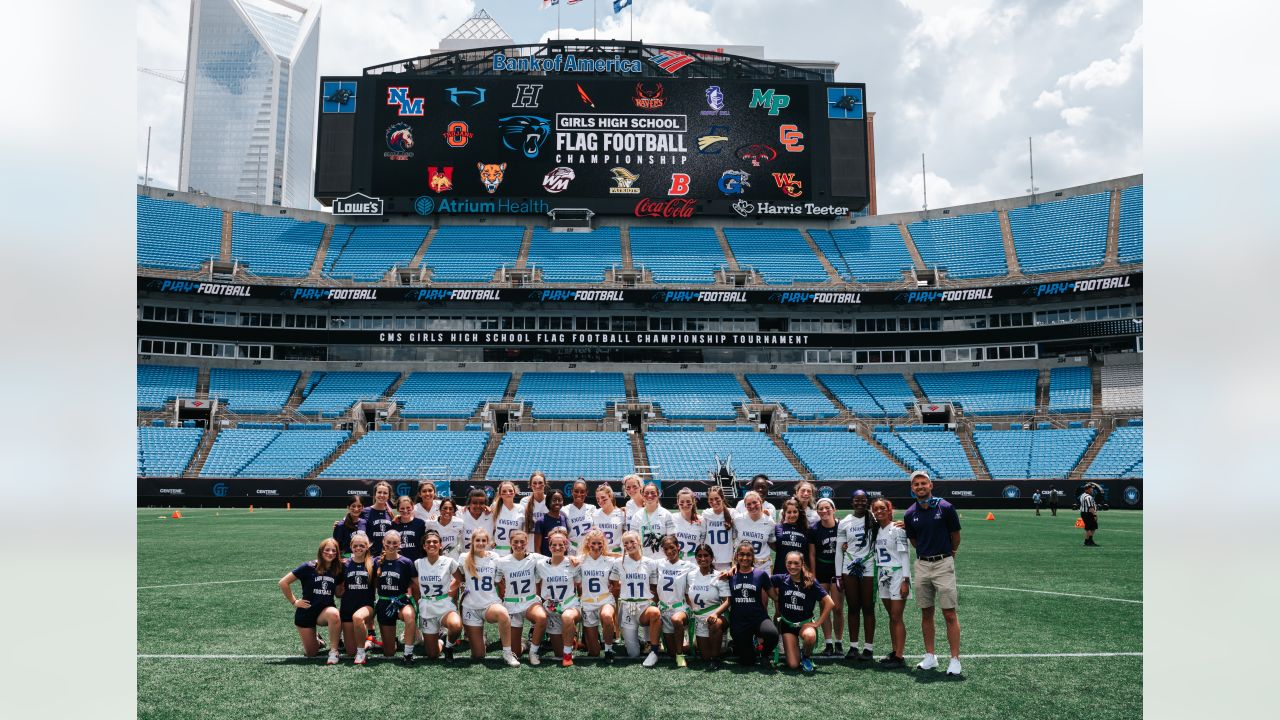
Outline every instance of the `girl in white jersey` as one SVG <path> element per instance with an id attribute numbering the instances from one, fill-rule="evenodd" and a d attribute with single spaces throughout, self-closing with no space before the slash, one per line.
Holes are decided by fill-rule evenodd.
<path id="1" fill-rule="evenodd" d="M 754 566 L 768 573 L 772 566 L 772 554 L 776 541 L 775 520 L 763 512 L 763 500 L 759 493 L 753 490 L 747 493 L 742 501 L 744 512 L 737 514 L 734 519 L 734 524 L 737 534 L 737 540 L 740 544 L 746 542 L 751 544 L 755 558 Z"/>
<path id="2" fill-rule="evenodd" d="M 437 517 L 439 513 L 439 501 L 436 497 L 436 489 L 432 481 L 423 481 L 420 485 L 418 491 L 419 502 L 414 505 L 413 512 L 414 517 L 421 519 L 425 522 L 429 522 Z"/>
<path id="3" fill-rule="evenodd" d="M 695 624 L 695 636 L 700 657 L 709 660 L 711 670 L 719 669 L 722 640 L 726 625 L 722 615 L 727 611 L 730 600 L 730 591 L 728 582 L 714 566 L 715 555 L 712 548 L 704 543 L 695 550 L 696 569 L 688 575 L 686 593 Z"/>
<path id="4" fill-rule="evenodd" d="M 427 521 L 425 525 L 426 531 L 433 531 L 439 536 L 441 545 L 441 553 L 456 560 L 461 556 L 463 548 L 463 541 L 465 530 L 462 519 L 456 516 L 457 506 L 451 498 L 443 498 L 438 503 L 439 514 L 433 520 Z"/>
<path id="5" fill-rule="evenodd" d="M 606 551 L 612 555 L 621 555 L 621 537 L 628 527 L 627 514 L 621 509 L 616 506 L 616 497 L 612 488 L 606 483 L 600 483 L 596 489 L 596 497 L 599 507 L 591 514 L 591 527 L 599 530 L 604 534 L 606 542 Z"/>
<path id="6" fill-rule="evenodd" d="M 639 532 L 629 531 L 622 536 L 624 554 L 618 564 L 620 590 L 619 599 L 619 624 L 628 656 L 634 658 L 640 655 L 639 631 L 641 626 L 646 627 L 651 651 L 642 663 L 644 667 L 653 667 L 657 662 L 661 628 L 661 613 L 655 602 L 657 579 L 657 561 L 642 554 Z"/>
<path id="7" fill-rule="evenodd" d="M 767 475 L 762 473 L 754 476 L 750 485 L 750 491 L 756 492 L 761 499 L 763 513 L 776 521 L 778 519 L 777 510 L 773 504 L 767 500 L 768 494 L 768 489 L 772 484 Z M 735 511 L 739 514 L 746 512 L 745 499 L 745 494 L 743 499 L 739 501 L 735 507 Z"/>
<path id="8" fill-rule="evenodd" d="M 707 492 L 708 509 L 702 511 L 703 524 L 706 530 L 705 541 L 713 553 L 713 567 L 719 571 L 726 571 L 730 569 L 737 540 L 733 519 L 734 513 L 728 509 L 722 488 L 718 486 L 710 486 Z"/>
<path id="9" fill-rule="evenodd" d="M 516 504 L 515 499 L 517 492 L 515 484 L 510 481 L 502 481 L 499 486 L 493 504 L 488 510 L 493 517 L 494 526 L 493 533 L 494 551 L 500 554 L 507 554 L 511 553 L 510 535 L 514 530 L 523 530 L 525 519 L 525 508 Z"/>
<path id="10" fill-rule="evenodd" d="M 584 553 L 580 556 L 579 569 L 581 584 L 582 618 L 585 641 L 591 658 L 600 654 L 600 629 L 603 625 L 606 661 L 613 658 L 613 646 L 616 630 L 616 615 L 614 600 L 619 587 L 618 559 L 606 556 L 604 534 L 593 528 L 583 537 L 582 544 Z"/>
<path id="11" fill-rule="evenodd" d="M 581 478 L 572 484 L 570 504 L 563 506 L 561 512 L 568 528 L 571 542 L 575 551 L 580 551 L 582 540 L 590 529 L 591 525 L 591 519 L 596 507 L 586 502 L 588 491 L 587 483 Z"/>
<path id="12" fill-rule="evenodd" d="M 680 546 L 680 558 L 692 562 L 694 550 L 705 541 L 706 527 L 697 511 L 695 495 L 690 488 L 682 488 L 677 495 L 677 505 L 678 511 L 673 516 L 673 532 Z"/>
<path id="13" fill-rule="evenodd" d="M 515 655 L 521 655 L 521 635 L 526 617 L 533 626 L 529 651 L 529 661 L 532 666 L 540 664 L 538 642 L 546 629 L 547 613 L 538 601 L 536 565 L 546 556 L 528 552 L 528 534 L 522 530 L 514 530 L 509 537 L 513 553 L 499 558 L 498 563 L 501 593 L 510 618 L 510 644 Z"/>
<path id="14" fill-rule="evenodd" d="M 879 596 L 890 618 L 890 632 L 892 651 L 879 662 L 884 667 L 899 668 L 904 666 L 905 628 L 903 613 L 910 589 L 910 545 L 905 529 L 894 525 L 892 503 L 886 498 L 881 497 L 873 503 L 871 511 L 880 527 L 875 540 L 876 563 L 878 571 Z"/>
<path id="15" fill-rule="evenodd" d="M 467 591 L 462 601 L 462 617 L 472 660 L 481 660 L 485 655 L 484 623 L 488 622 L 497 624 L 503 647 L 503 660 L 511 667 L 519 666 L 519 661 L 513 653 L 510 644 L 511 628 L 510 617 L 497 593 L 498 585 L 497 557 L 488 550 L 490 538 L 488 531 L 483 528 L 476 528 L 471 537 L 471 546 L 455 575 L 464 585 Z"/>
<path id="16" fill-rule="evenodd" d="M 643 483 L 641 477 L 637 474 L 627 474 L 623 479 L 623 492 L 628 499 L 624 507 L 624 509 L 628 517 L 645 505 L 642 494 Z"/>
<path id="17" fill-rule="evenodd" d="M 474 488 L 469 492 L 466 509 L 460 514 L 463 526 L 462 549 L 464 553 L 470 550 L 470 546 L 472 534 L 478 529 L 483 529 L 490 538 L 493 532 L 493 517 L 486 502 L 487 498 L 484 489 Z"/>
<path id="18" fill-rule="evenodd" d="M 573 665 L 572 655 L 576 644 L 575 623 L 581 614 L 578 587 L 580 576 L 579 570 L 566 556 L 570 545 L 567 532 L 564 528 L 558 527 L 551 531 L 548 542 L 551 555 L 540 560 L 536 567 L 537 576 L 541 583 L 541 604 L 547 615 L 546 633 L 550 636 L 554 651 L 562 657 L 562 665 L 567 668 Z"/>
<path id="19" fill-rule="evenodd" d="M 677 667 L 685 667 L 684 638 L 689 607 L 685 600 L 690 575 L 696 570 L 692 562 L 681 558 L 682 542 L 674 535 L 667 535 L 662 542 L 663 558 L 657 561 L 657 594 L 661 620 L 662 632 L 668 651 L 674 656 Z"/>
<path id="20" fill-rule="evenodd" d="M 655 560 L 662 557 L 661 544 L 662 538 L 674 531 L 674 524 L 672 514 L 658 503 L 660 494 L 657 484 L 650 482 L 645 485 L 642 491 L 644 506 L 631 515 L 629 521 L 629 529 L 639 534 L 644 556 Z"/>
<path id="21" fill-rule="evenodd" d="M 423 637 L 427 657 L 433 659 L 439 657 L 442 647 L 440 633 L 445 632 L 443 651 L 446 659 L 453 660 L 454 647 L 461 635 L 463 628 L 461 618 L 455 606 L 460 584 L 456 576 L 458 565 L 457 560 L 443 552 L 443 544 L 440 534 L 434 530 L 429 530 L 424 534 L 423 545 L 424 556 L 415 562 L 421 594 L 418 617 L 419 628 Z"/>
<path id="22" fill-rule="evenodd" d="M 531 475 L 529 481 L 530 495 L 526 496 L 521 502 L 524 512 L 525 521 L 523 529 L 532 536 L 535 532 L 537 524 L 545 515 L 548 509 L 547 500 L 547 482 L 544 474 L 540 471 L 534 471 Z M 538 550 L 536 544 L 533 549 Z"/>
<path id="23" fill-rule="evenodd" d="M 877 527 L 869 511 L 869 498 L 866 492 L 860 489 L 853 492 L 852 503 L 853 512 L 840 521 L 837 533 L 836 570 L 836 581 L 841 582 L 847 606 L 848 627 L 851 644 L 845 660 L 868 661 L 873 659 L 873 642 L 875 627 L 874 591 L 876 585 L 874 551 L 874 543 Z M 865 644 L 859 649 L 859 621 L 865 628 Z"/>

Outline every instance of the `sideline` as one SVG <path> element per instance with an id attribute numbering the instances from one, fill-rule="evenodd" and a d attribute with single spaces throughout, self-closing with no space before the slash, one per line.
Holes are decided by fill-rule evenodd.
<path id="1" fill-rule="evenodd" d="M 1039 590 L 967 584 L 957 583 L 957 587 L 962 587 L 1028 593 L 1072 597 L 1117 602 L 1136 604 L 1143 604 L 1143 600 L 1136 600 L 1060 592 Z"/>
<path id="2" fill-rule="evenodd" d="M 143 654 L 139 653 L 136 659 L 209 660 L 312 660 L 318 662 L 325 660 L 325 656 L 321 655 L 310 657 L 295 655 L 204 654 Z M 981 659 L 1053 658 L 1139 657 L 1143 657 L 1143 652 L 1082 652 L 1080 653 L 1003 653 L 963 655 L 962 660 Z M 384 660 L 399 661 L 398 656 L 369 655 L 370 660 Z M 923 655 L 910 655 L 904 657 L 912 659 L 923 658 Z M 832 658 L 833 662 L 839 659 Z"/>
<path id="3" fill-rule="evenodd" d="M 140 586 L 135 589 L 140 590 L 198 586 L 255 582 L 278 582 L 278 578 L 269 578 L 265 579 L 249 579 L 237 580 L 215 581 L 191 583 L 173 584 L 145 586 Z"/>

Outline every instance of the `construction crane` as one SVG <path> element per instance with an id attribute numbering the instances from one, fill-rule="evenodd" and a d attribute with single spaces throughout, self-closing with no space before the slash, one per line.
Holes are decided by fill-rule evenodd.
<path id="1" fill-rule="evenodd" d="M 185 85 L 185 70 L 164 70 L 149 68 L 138 66 L 137 71 L 171 81 L 176 83 Z"/>

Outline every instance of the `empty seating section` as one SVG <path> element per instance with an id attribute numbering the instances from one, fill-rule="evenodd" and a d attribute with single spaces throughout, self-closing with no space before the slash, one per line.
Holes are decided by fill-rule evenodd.
<path id="1" fill-rule="evenodd" d="M 140 266 L 190 270 L 198 270 L 203 262 L 220 256 L 223 212 L 215 207 L 200 208 L 180 202 L 153 199 L 139 194 L 137 198 L 137 261 Z"/>
<path id="2" fill-rule="evenodd" d="M 1008 273 L 1000 225 L 997 213 L 991 212 L 914 222 L 908 225 L 908 231 L 926 266 L 946 268 L 950 278 L 974 278 L 1004 275 Z"/>
<path id="3" fill-rule="evenodd" d="M 807 376 L 799 374 L 747 374 L 745 378 L 763 402 L 769 403 L 776 402 L 782 404 L 791 415 L 800 418 L 812 418 L 833 417 L 839 414 L 839 410 Z"/>
<path id="4" fill-rule="evenodd" d="M 235 212 L 232 219 L 232 258 L 248 265 L 248 270 L 257 275 L 284 276 L 304 276 L 308 274 L 322 239 L 325 226 L 318 222 L 301 222 L 287 217 L 267 217 L 252 213 Z"/>
<path id="5" fill-rule="evenodd" d="M 433 269 L 431 279 L 436 282 L 486 282 L 492 279 L 496 271 L 504 265 L 514 267 L 518 259 L 525 231 L 524 226 L 441 226 L 434 235 L 422 261 L 423 266 Z"/>
<path id="6" fill-rule="evenodd" d="M 647 455 L 655 477 L 662 482 L 685 480 L 708 480 L 708 472 L 715 470 L 717 453 L 721 460 L 732 459 L 731 464 L 738 478 L 746 478 L 758 473 L 765 473 L 773 480 L 801 480 L 796 470 L 766 434 L 755 432 L 663 432 L 646 434 L 645 440 Z"/>
<path id="7" fill-rule="evenodd" d="M 829 231 L 832 241 L 846 264 L 844 272 L 850 279 L 860 282 L 885 282 L 902 280 L 904 270 L 912 270 L 914 263 L 903 239 L 898 225 L 877 226 L 835 230 Z"/>
<path id="8" fill-rule="evenodd" d="M 654 281 L 658 283 L 714 283 L 716 271 L 728 265 L 714 228 L 670 228 L 632 227 L 629 231 L 631 254 L 634 266 L 638 269 L 642 267 L 650 270 Z"/>
<path id="9" fill-rule="evenodd" d="M 220 431 L 200 472 L 201 477 L 303 478 L 314 469 L 351 435 L 347 430 L 291 430 L 234 428 Z"/>
<path id="10" fill-rule="evenodd" d="M 379 281 L 393 267 L 408 268 L 430 227 L 419 225 L 399 225 L 353 226 L 336 225 L 326 256 L 324 270 L 327 275 L 338 277 L 349 277 L 358 281 Z"/>
<path id="11" fill-rule="evenodd" d="M 196 367 L 144 365 L 140 364 L 136 366 L 137 410 L 162 410 L 167 402 L 180 396 L 191 397 L 196 394 L 198 371 Z"/>
<path id="12" fill-rule="evenodd" d="M 1092 401 L 1092 375 L 1089 367 L 1067 367 L 1065 368 L 1053 368 L 1050 373 L 1050 394 L 1049 411 L 1054 412 L 1087 413 L 1091 411 Z"/>
<path id="13" fill-rule="evenodd" d="M 840 276 L 842 280 L 851 281 L 846 262 L 828 230 L 822 229 L 807 229 L 808 233 L 821 253 L 825 256 Z"/>
<path id="14" fill-rule="evenodd" d="M 1031 274 L 1097 267 L 1102 265 L 1105 257 L 1110 205 L 1110 192 L 1103 192 L 1009 210 L 1008 217 L 1019 265 L 1023 273 Z"/>
<path id="15" fill-rule="evenodd" d="M 766 284 L 817 283 L 827 282 L 831 278 L 798 230 L 787 228 L 726 228 L 722 229 L 740 268 L 754 268 L 761 276 Z"/>
<path id="16" fill-rule="evenodd" d="M 602 418 L 607 403 L 623 399 L 627 396 L 622 373 L 544 373 L 530 372 L 523 375 L 516 393 L 515 400 L 532 404 L 532 416 L 542 418 Z"/>
<path id="17" fill-rule="evenodd" d="M 724 373 L 704 374 L 700 373 L 635 373 L 635 380 L 638 399 L 651 401 L 657 404 L 666 418 L 681 419 L 718 419 L 731 420 L 737 417 L 737 406 L 748 403 L 749 399 L 734 375 Z"/>
<path id="18" fill-rule="evenodd" d="M 548 282 L 576 282 L 597 283 L 605 281 L 605 269 L 622 267 L 621 237 L 618 227 L 600 227 L 591 232 L 554 232 L 542 227 L 534 227 L 527 262 L 527 266 L 542 268 L 541 280 Z"/>
<path id="19" fill-rule="evenodd" d="M 974 441 L 993 480 L 1065 478 L 1080 461 L 1097 433 L 1091 427 L 1070 429 L 1021 430 L 978 430 L 974 432 Z"/>
<path id="20" fill-rule="evenodd" d="M 929 400 L 935 402 L 952 402 L 961 406 L 967 415 L 1034 413 L 1035 408 L 1036 386 L 1039 372 L 1030 369 L 994 371 L 923 373 L 916 373 L 915 378 Z"/>
<path id="21" fill-rule="evenodd" d="M 1139 364 L 1128 364 L 1124 365 L 1104 365 L 1101 369 L 1101 402 L 1104 410 L 1119 411 L 1141 411 L 1143 407 L 1143 366 Z"/>
<path id="22" fill-rule="evenodd" d="M 1084 478 L 1143 478 L 1143 428 L 1139 426 L 1116 427 L 1085 473 Z"/>
<path id="23" fill-rule="evenodd" d="M 617 482 L 624 476 L 635 471 L 629 438 L 625 432 L 511 432 L 504 436 L 486 476 L 486 480 L 527 480 L 534 470 L 542 470 L 551 482 L 568 481 L 581 477 L 591 481 L 606 481 Z"/>
<path id="24" fill-rule="evenodd" d="M 784 435 L 785 442 L 819 481 L 866 480 L 904 480 L 908 474 L 880 451 L 856 433 L 846 432 L 789 432 Z"/>
<path id="25" fill-rule="evenodd" d="M 237 413 L 274 413 L 282 410 L 297 383 L 300 375 L 299 371 L 277 370 L 233 369 L 214 368 L 210 372 L 209 395 L 216 398 L 230 410 Z"/>
<path id="26" fill-rule="evenodd" d="M 220 430 L 200 471 L 201 477 L 233 477 L 275 439 L 281 431 L 273 429 L 247 429 L 236 428 Z"/>
<path id="27" fill-rule="evenodd" d="M 335 371 L 327 372 L 311 390 L 298 408 L 299 413 L 320 413 L 324 416 L 335 416 L 351 407 L 357 400 L 378 400 L 400 375 L 395 372 L 359 372 Z"/>
<path id="28" fill-rule="evenodd" d="M 137 431 L 137 476 L 179 477 L 188 465 L 200 442 L 203 430 L 196 428 L 139 427 Z"/>
<path id="29" fill-rule="evenodd" d="M 414 372 L 404 381 L 392 397 L 400 406 L 400 414 L 404 417 L 466 418 L 472 416 L 485 401 L 502 399 L 510 379 L 510 372 Z"/>
<path id="30" fill-rule="evenodd" d="M 926 469 L 934 480 L 974 479 L 974 473 L 963 448 L 954 432 L 948 431 L 916 431 L 886 432 L 875 432 L 875 439 L 910 469 Z"/>
<path id="31" fill-rule="evenodd" d="M 1120 212 L 1118 234 L 1118 263 L 1139 263 L 1143 261 L 1143 185 L 1138 185 L 1121 191 Z"/>
<path id="32" fill-rule="evenodd" d="M 907 415 L 907 408 L 918 400 L 902 374 L 879 374 L 845 375 L 821 374 L 816 377 L 846 407 L 856 415 L 898 417 Z"/>
<path id="33" fill-rule="evenodd" d="M 399 431 L 379 430 L 367 434 L 359 439 L 318 476 L 324 478 L 465 478 L 469 477 L 479 461 L 488 439 L 488 433 L 481 431 Z"/>

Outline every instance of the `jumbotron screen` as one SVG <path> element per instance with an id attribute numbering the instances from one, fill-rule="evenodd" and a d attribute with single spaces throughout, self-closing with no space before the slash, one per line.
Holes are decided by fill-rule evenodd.
<path id="1" fill-rule="evenodd" d="M 317 159 L 317 198 L 335 202 L 335 212 L 367 210 L 373 201 L 387 213 L 452 214 L 544 213 L 555 208 L 587 208 L 597 213 L 676 218 L 706 215 L 832 217 L 863 209 L 868 199 L 864 85 L 672 78 L 562 77 L 550 76 L 437 78 L 378 76 L 322 79 L 320 150 Z M 324 170 L 335 149 L 331 138 L 326 159 L 326 136 L 343 127 L 351 127 L 349 187 L 324 187 Z M 346 103 L 333 102 L 347 88 Z"/>

